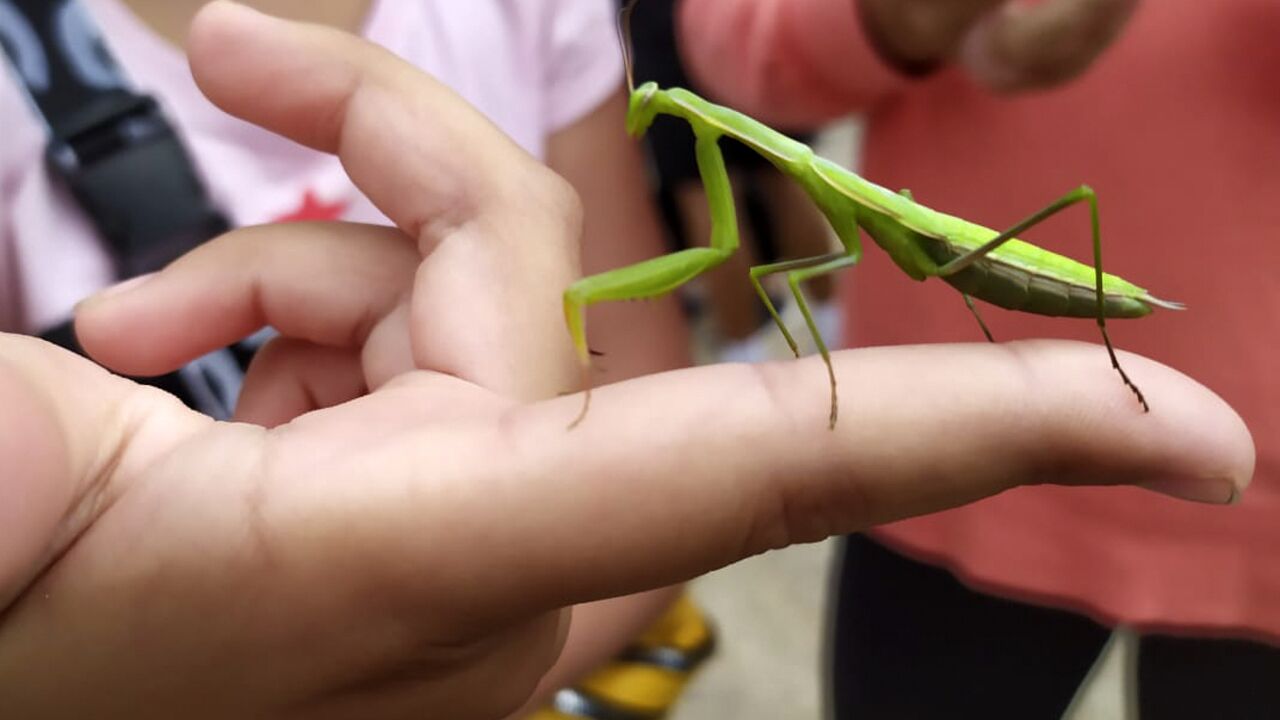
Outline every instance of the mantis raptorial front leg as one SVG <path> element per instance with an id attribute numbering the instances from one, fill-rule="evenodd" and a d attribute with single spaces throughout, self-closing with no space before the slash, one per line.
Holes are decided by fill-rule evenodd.
<path id="1" fill-rule="evenodd" d="M 587 342 L 585 324 L 585 310 L 591 304 L 603 301 L 642 299 L 656 297 L 673 291 L 695 277 L 721 264 L 735 252 L 739 245 L 737 218 L 729 176 L 718 143 L 719 135 L 708 129 L 695 129 L 697 162 L 710 207 L 711 221 L 710 247 L 688 249 L 584 278 L 574 283 L 564 294 L 564 309 L 567 323 L 582 371 L 584 397 L 582 409 L 569 427 L 574 428 L 585 418 L 590 406 L 592 382 L 590 373 L 591 355 Z"/>
<path id="2" fill-rule="evenodd" d="M 1105 299 L 1103 288 L 1103 276 L 1099 214 L 1096 193 L 1087 186 L 1080 186 L 982 245 L 940 266 L 937 271 L 938 277 L 946 277 L 962 271 L 1020 234 L 1067 208 L 1081 202 L 1088 202 L 1090 209 L 1097 306 L 1096 322 L 1101 333 L 1113 367 L 1136 396 L 1145 411 L 1149 413 L 1149 406 L 1142 392 L 1121 367 L 1106 328 Z M 984 330 L 990 340 L 990 334 L 983 323 Z"/>

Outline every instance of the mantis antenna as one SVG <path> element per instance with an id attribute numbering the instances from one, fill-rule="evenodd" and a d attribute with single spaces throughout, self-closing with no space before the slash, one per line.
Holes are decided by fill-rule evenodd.
<path id="1" fill-rule="evenodd" d="M 622 51 L 628 89 L 629 93 L 635 91 L 633 58 L 634 50 L 631 29 L 631 21 L 634 9 L 639 0 L 629 0 L 619 12 L 618 29 L 619 39 Z"/>

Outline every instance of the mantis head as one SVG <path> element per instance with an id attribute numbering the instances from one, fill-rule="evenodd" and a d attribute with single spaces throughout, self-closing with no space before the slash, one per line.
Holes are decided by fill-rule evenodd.
<path id="1" fill-rule="evenodd" d="M 659 86 L 654 82 L 647 82 L 637 88 L 635 84 L 634 65 L 634 51 L 631 33 L 631 20 L 638 0 L 628 0 L 620 11 L 618 22 L 618 33 L 623 56 L 627 85 L 630 95 L 626 123 L 626 128 L 629 135 L 637 138 L 643 135 L 653 123 L 657 113 L 657 107 L 653 100 L 659 95 Z"/>
<path id="2" fill-rule="evenodd" d="M 659 86 L 654 82 L 648 82 L 633 90 L 630 96 L 626 122 L 627 133 L 633 137 L 641 137 L 653 123 L 659 109 L 654 101 L 659 92 Z"/>

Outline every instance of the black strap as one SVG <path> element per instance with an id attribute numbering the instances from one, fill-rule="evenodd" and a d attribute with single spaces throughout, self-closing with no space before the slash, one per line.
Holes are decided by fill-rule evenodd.
<path id="1" fill-rule="evenodd" d="M 52 174 L 63 181 L 99 231 L 122 279 L 158 270 L 203 242 L 230 229 L 230 224 L 209 198 L 182 143 L 152 97 L 132 91 L 89 16 L 76 0 L 0 0 L 0 43 L 48 134 L 47 160 Z M 205 358 L 170 376 L 142 380 L 175 393 L 191 406 L 217 417 L 228 417 L 239 389 L 239 356 L 229 349 Z M 69 320 L 41 336 L 81 353 Z"/>
<path id="2" fill-rule="evenodd" d="M 84 9 L 73 0 L 0 0 L 0 40 L 26 91 L 49 131 L 47 158 L 53 173 L 65 182 L 99 229 L 123 278 L 157 270 L 204 241 L 229 229 L 229 223 L 210 201 L 181 142 L 152 98 L 132 91 Z"/>

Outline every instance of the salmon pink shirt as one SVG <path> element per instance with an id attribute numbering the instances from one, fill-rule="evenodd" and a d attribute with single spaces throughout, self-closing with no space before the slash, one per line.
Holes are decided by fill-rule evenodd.
<path id="1" fill-rule="evenodd" d="M 1161 361 L 1205 383 L 1238 409 L 1254 435 L 1259 454 L 1255 480 L 1239 506 L 1215 507 L 1177 501 L 1130 488 L 1023 487 L 960 509 L 883 527 L 875 537 L 909 554 L 948 567 L 972 585 L 994 593 L 1076 610 L 1104 621 L 1151 630 L 1280 640 L 1280 80 L 1280 4 L 1270 0 L 1162 0 L 1141 3 L 1128 29 L 1087 74 L 1059 90 L 1003 98 L 987 93 L 954 68 L 919 81 L 901 79 L 876 58 L 858 22 L 854 0 L 684 0 L 680 24 L 691 73 L 722 102 L 776 124 L 811 124 L 860 110 L 869 120 L 862 171 L 879 185 L 911 189 L 919 203 L 999 229 L 1009 226 L 1084 182 L 1098 191 L 1105 267 L 1163 297 L 1185 302 L 1189 309 L 1109 324 L 1117 346 Z M 982 336 L 957 292 L 940 281 L 912 282 L 876 249 L 869 249 L 862 265 L 846 274 L 847 336 L 860 345 L 976 341 Z M 1100 341 L 1093 322 L 1021 315 L 980 306 L 998 341 L 1043 335 Z M 1041 246 L 1088 261 L 1091 257 L 1087 211 L 1074 208 L 1025 234 Z"/>
<path id="2" fill-rule="evenodd" d="M 617 46 L 613 0 L 374 0 L 363 28 L 364 37 L 387 48 L 455 90 L 535 157 L 542 157 L 549 136 L 586 116 L 622 85 L 622 66 Z M 197 89 L 181 51 L 151 31 L 119 0 L 80 0 L 135 87 L 156 96 L 187 144 L 216 202 L 240 225 L 299 219 L 339 219 L 391 224 L 354 186 L 335 157 L 314 151 L 229 116 L 212 105 Z M 89 222 L 43 167 L 44 129 L 14 81 L 14 74 L 0 67 L 0 331 L 38 332 L 65 319 L 77 301 L 114 281 L 111 264 Z"/>

